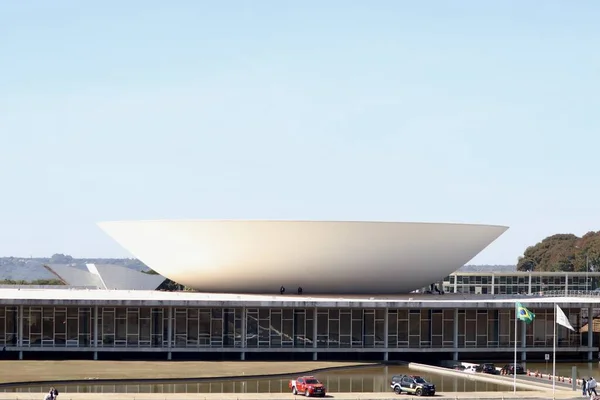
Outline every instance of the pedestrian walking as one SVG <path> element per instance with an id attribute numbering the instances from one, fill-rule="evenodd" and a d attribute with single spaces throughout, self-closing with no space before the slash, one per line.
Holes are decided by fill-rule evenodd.
<path id="1" fill-rule="evenodd" d="M 590 377 L 587 384 L 588 391 L 588 395 L 590 395 L 591 397 L 592 391 L 596 397 L 597 395 L 596 388 L 597 384 L 596 380 L 592 377 Z"/>

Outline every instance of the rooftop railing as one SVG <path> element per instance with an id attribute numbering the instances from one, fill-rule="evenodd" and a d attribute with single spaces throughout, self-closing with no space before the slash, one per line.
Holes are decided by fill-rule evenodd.
<path id="1" fill-rule="evenodd" d="M 556 290 L 540 292 L 538 296 L 547 297 L 584 297 L 588 298 L 593 297 L 600 297 L 600 290 Z"/>

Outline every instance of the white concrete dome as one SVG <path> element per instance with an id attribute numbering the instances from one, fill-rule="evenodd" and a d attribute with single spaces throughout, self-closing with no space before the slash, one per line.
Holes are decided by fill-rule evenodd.
<path id="1" fill-rule="evenodd" d="M 440 280 L 464 265 L 507 230 L 505 226 L 434 223 L 290 221 L 264 220 L 166 220 L 162 221 L 135 221 L 103 222 L 99 224 L 102 229 L 132 254 L 158 273 L 181 284 L 206 292 L 245 293 L 278 293 L 281 286 L 294 293 L 302 286 L 304 294 L 381 294 L 406 293 Z"/>

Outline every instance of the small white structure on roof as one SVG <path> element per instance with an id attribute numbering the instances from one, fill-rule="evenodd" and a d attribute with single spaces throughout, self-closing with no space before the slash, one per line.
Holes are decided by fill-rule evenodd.
<path id="1" fill-rule="evenodd" d="M 118 265 L 102 264 L 86 264 L 84 269 L 76 266 L 57 264 L 49 264 L 44 267 L 53 274 L 66 285 L 74 287 L 80 287 L 109 290 L 156 290 L 165 280 L 164 276 L 159 275 L 149 274 Z"/>

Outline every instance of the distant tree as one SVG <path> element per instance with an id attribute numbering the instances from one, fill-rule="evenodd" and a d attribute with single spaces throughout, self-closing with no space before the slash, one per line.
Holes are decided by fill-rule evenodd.
<path id="1" fill-rule="evenodd" d="M 34 280 L 29 284 L 36 285 L 64 285 L 64 284 L 61 280 L 55 279 L 37 279 L 39 280 Z"/>
<path id="2" fill-rule="evenodd" d="M 53 254 L 51 258 L 50 259 L 50 263 L 53 264 L 69 264 L 73 262 L 73 258 L 69 255 L 59 254 Z"/>
<path id="3" fill-rule="evenodd" d="M 21 280 L 0 280 L 0 284 L 3 285 L 63 285 L 65 284 L 61 281 L 57 279 L 40 279 L 31 281 Z"/>
<path id="4" fill-rule="evenodd" d="M 595 270 L 596 266 L 600 266 L 600 231 L 596 232 L 590 232 L 580 238 L 572 234 L 557 234 L 550 236 L 533 246 L 528 247 L 522 256 L 518 258 L 517 270 L 522 271 L 586 271 L 586 262 L 591 271 Z"/>
<path id="5" fill-rule="evenodd" d="M 146 271 L 141 271 L 144 273 L 152 275 L 160 275 L 157 272 L 151 269 L 150 269 Z"/>

